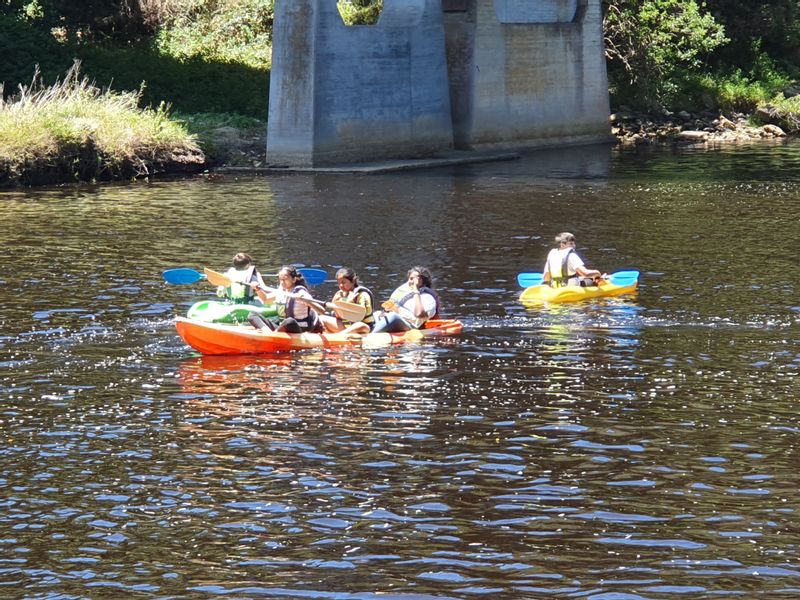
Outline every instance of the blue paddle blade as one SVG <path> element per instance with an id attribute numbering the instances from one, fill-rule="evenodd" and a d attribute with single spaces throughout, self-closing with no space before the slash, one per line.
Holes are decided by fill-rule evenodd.
<path id="1" fill-rule="evenodd" d="M 518 283 L 521 287 L 525 288 L 541 284 L 543 281 L 543 273 L 520 273 L 517 277 Z"/>
<path id="2" fill-rule="evenodd" d="M 613 273 L 609 276 L 609 281 L 616 285 L 629 285 L 638 280 L 640 273 L 638 270 L 629 270 L 625 271 L 620 271 Z M 539 273 L 521 273 L 517 275 L 518 284 L 524 288 L 539 285 L 543 283 L 543 274 Z"/>
<path id="3" fill-rule="evenodd" d="M 610 282 L 616 285 L 629 285 L 638 280 L 640 273 L 638 270 L 630 270 L 626 271 L 620 271 L 612 273 L 609 277 Z"/>
<path id="4" fill-rule="evenodd" d="M 165 281 L 171 284 L 190 284 L 205 278 L 204 274 L 192 269 L 186 268 L 177 268 L 164 271 L 163 274 Z"/>
<path id="5" fill-rule="evenodd" d="M 327 279 L 327 273 L 325 270 L 313 268 L 299 268 L 298 271 L 303 274 L 306 281 L 309 285 L 314 285 L 322 283 Z"/>

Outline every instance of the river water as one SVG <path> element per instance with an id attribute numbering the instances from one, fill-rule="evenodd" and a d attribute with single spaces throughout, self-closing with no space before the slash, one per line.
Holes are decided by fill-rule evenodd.
<path id="1" fill-rule="evenodd" d="M 791 144 L 637 153 L 591 148 L 533 153 L 515 161 L 372 176 L 280 175 L 0 193 L 0 597 L 71 598 L 128 597 L 337 598 L 624 598 L 796 596 L 800 594 L 798 461 L 800 369 L 800 307 L 794 254 L 800 245 L 800 144 Z M 278 356 L 202 358 L 180 341 L 172 319 L 213 290 L 206 284 L 167 286 L 161 271 L 178 266 L 224 269 L 237 250 L 250 251 L 265 274 L 288 262 L 328 269 L 351 265 L 382 298 L 418 263 L 431 268 L 447 315 L 462 319 L 466 330 L 457 338 L 402 347 L 300 352 Z M 539 270 L 555 233 L 573 231 L 585 260 L 607 272 L 635 268 L 643 273 L 637 295 L 574 305 L 527 308 L 517 302 L 516 273 Z M 312 291 L 323 298 L 335 291 L 331 280 Z"/>

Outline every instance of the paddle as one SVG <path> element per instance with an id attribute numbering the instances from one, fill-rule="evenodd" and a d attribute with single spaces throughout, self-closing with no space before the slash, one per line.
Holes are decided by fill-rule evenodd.
<path id="1" fill-rule="evenodd" d="M 402 341 L 407 342 L 419 342 L 425 338 L 424 333 L 419 329 L 411 329 L 401 334 L 385 332 L 370 333 L 362 336 L 362 347 L 367 348 L 376 348 L 388 345 Z M 392 336 L 397 336 L 397 340 Z"/>
<path id="2" fill-rule="evenodd" d="M 639 279 L 639 270 L 629 270 L 627 271 L 620 271 L 613 273 L 608 277 L 608 281 L 616 285 L 629 285 Z M 524 288 L 539 285 L 543 283 L 543 273 L 521 273 L 517 275 L 518 284 Z"/>
<path id="3" fill-rule="evenodd" d="M 323 313 L 328 312 L 329 309 L 336 313 L 341 319 L 353 322 L 361 321 L 366 316 L 366 308 L 359 304 L 339 300 L 327 303 L 311 298 L 307 298 L 291 294 L 286 295 L 308 305 L 318 312 Z M 207 268 L 204 269 L 208 281 L 214 285 L 220 285 L 227 287 L 231 284 L 231 280 L 223 274 L 219 273 Z M 277 292 L 277 288 L 263 287 L 261 289 L 267 292 Z"/>
<path id="4" fill-rule="evenodd" d="M 163 276 L 166 282 L 172 284 L 190 284 L 206 278 L 206 274 L 197 271 L 189 268 L 177 268 L 164 271 Z M 327 277 L 327 273 L 325 270 L 312 268 L 301 268 L 297 270 L 302 273 L 308 284 L 313 285 L 323 283 Z"/>
<path id="5" fill-rule="evenodd" d="M 206 277 L 204 274 L 189 268 L 177 268 L 164 271 L 163 276 L 167 283 L 176 284 L 190 284 Z"/>

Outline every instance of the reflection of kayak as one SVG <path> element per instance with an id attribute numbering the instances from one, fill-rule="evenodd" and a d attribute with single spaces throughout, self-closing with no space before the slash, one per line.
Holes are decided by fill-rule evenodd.
<path id="1" fill-rule="evenodd" d="M 610 297 L 631 293 L 637 289 L 638 279 L 629 279 L 620 282 L 620 285 L 611 282 L 607 282 L 600 286 L 589 286 L 585 287 L 571 286 L 553 288 L 546 284 L 537 285 L 526 288 L 520 296 L 520 301 L 526 304 L 575 302 L 591 298 Z"/>
<path id="2" fill-rule="evenodd" d="M 463 327 L 461 322 L 456 320 L 433 320 L 426 323 L 426 328 L 400 333 L 375 333 L 362 336 L 338 333 L 326 334 L 314 334 L 310 333 L 292 334 L 267 330 L 258 330 L 250 326 L 206 322 L 180 317 L 176 317 L 176 326 L 178 333 L 189 346 L 205 355 L 236 354 L 259 354 L 311 348 L 342 346 L 376 346 L 405 343 L 431 337 L 452 335 L 460 333 Z"/>
<path id="3" fill-rule="evenodd" d="M 190 319 L 207 322 L 232 323 L 243 323 L 247 321 L 247 317 L 250 312 L 256 312 L 266 317 L 277 315 L 277 310 L 274 305 L 258 305 L 238 304 L 209 300 L 204 300 L 191 305 L 186 316 Z"/>

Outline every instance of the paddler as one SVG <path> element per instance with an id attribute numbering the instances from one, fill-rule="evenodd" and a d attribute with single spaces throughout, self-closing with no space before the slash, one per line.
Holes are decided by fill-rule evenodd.
<path id="1" fill-rule="evenodd" d="M 321 333 L 323 329 L 318 313 L 306 303 L 296 298 L 299 297 L 314 300 L 307 288 L 307 284 L 301 272 L 296 267 L 284 265 L 278 273 L 279 288 L 265 290 L 257 284 L 253 284 L 254 289 L 260 298 L 265 304 L 274 303 L 277 310 L 278 318 L 282 319 L 278 325 L 255 312 L 248 314 L 248 321 L 255 327 L 260 329 L 267 328 L 281 332 L 294 333 Z"/>
<path id="2" fill-rule="evenodd" d="M 440 311 L 440 304 L 438 295 L 433 289 L 432 278 L 428 269 L 420 266 L 415 266 L 408 271 L 406 283 L 400 286 L 391 294 L 390 299 L 382 304 L 383 311 L 376 314 L 374 332 L 402 332 L 422 328 L 429 319 L 438 318 Z"/>
<path id="3" fill-rule="evenodd" d="M 235 303 L 246 304 L 252 303 L 255 298 L 255 293 L 251 284 L 265 285 L 261 275 L 256 268 L 250 255 L 243 252 L 239 252 L 232 258 L 232 265 L 224 274 L 231 282 L 231 286 L 218 286 L 217 291 L 217 296 L 227 298 Z"/>
<path id="4" fill-rule="evenodd" d="M 602 279 L 602 275 L 599 270 L 587 268 L 575 249 L 576 239 L 572 233 L 562 232 L 555 236 L 556 248 L 551 249 L 548 254 L 543 272 L 543 281 L 553 287 L 597 285 Z"/>
<path id="5" fill-rule="evenodd" d="M 350 322 L 333 315 L 320 315 L 320 319 L 328 332 L 338 332 L 364 334 L 369 333 L 375 322 L 373 314 L 374 296 L 369 289 L 360 284 L 359 280 L 354 270 L 348 267 L 341 267 L 336 274 L 336 278 L 339 290 L 334 294 L 331 302 L 344 301 L 358 304 L 365 307 L 366 312 L 364 318 L 357 322 Z"/>

